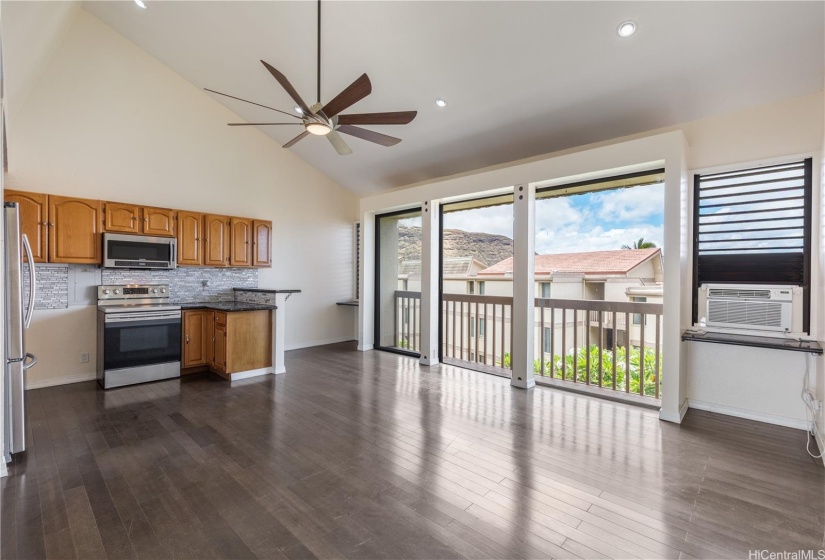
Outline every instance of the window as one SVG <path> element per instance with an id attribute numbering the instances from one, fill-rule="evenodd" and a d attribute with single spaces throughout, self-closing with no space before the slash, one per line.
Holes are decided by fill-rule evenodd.
<path id="1" fill-rule="evenodd" d="M 478 284 L 478 291 L 479 295 L 485 295 L 485 281 L 479 281 Z"/>
<path id="2" fill-rule="evenodd" d="M 540 284 L 541 292 L 541 298 L 550 298 L 551 296 L 551 283 L 549 282 L 543 282 Z"/>
<path id="3" fill-rule="evenodd" d="M 479 337 L 482 338 L 485 336 L 486 325 L 485 324 L 485 318 L 479 318 L 478 321 L 478 329 Z"/>
<path id="4" fill-rule="evenodd" d="M 471 338 L 475 337 L 475 317 L 471 316 L 469 318 L 469 337 Z"/>
<path id="5" fill-rule="evenodd" d="M 552 329 L 546 326 L 543 330 L 543 350 L 545 354 L 552 354 L 551 337 Z"/>
<path id="6" fill-rule="evenodd" d="M 804 161 L 719 173 L 694 176 L 694 216 L 693 323 L 698 320 L 698 287 L 706 282 L 799 285 L 803 292 L 803 331 L 810 332 L 811 225 L 812 203 L 812 158 Z"/>
<path id="7" fill-rule="evenodd" d="M 642 313 L 633 313 L 632 324 L 637 325 L 641 325 L 642 321 Z M 647 297 L 632 297 L 630 301 L 642 303 L 647 302 Z M 645 314 L 645 326 L 647 323 L 647 318 Z"/>
<path id="8" fill-rule="evenodd" d="M 473 293 L 474 295 L 474 281 L 468 281 L 467 284 L 467 293 L 472 295 Z"/>

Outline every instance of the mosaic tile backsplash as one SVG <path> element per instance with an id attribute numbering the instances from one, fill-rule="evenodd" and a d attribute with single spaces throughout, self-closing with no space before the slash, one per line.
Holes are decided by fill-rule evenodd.
<path id="1" fill-rule="evenodd" d="M 233 288 L 258 288 L 258 270 L 250 268 L 181 268 L 170 270 L 145 270 L 101 269 L 101 284 L 169 284 L 171 299 L 176 302 L 205 301 L 232 301 L 234 297 Z M 35 309 L 59 309 L 68 307 L 69 293 L 69 269 L 74 265 L 62 266 L 38 265 L 36 269 L 37 275 L 37 283 Z M 28 269 L 24 267 L 24 306 L 28 299 L 29 278 Z"/>
<path id="2" fill-rule="evenodd" d="M 59 309 L 68 307 L 68 266 L 45 266 L 37 265 L 36 270 L 36 280 L 35 309 Z M 29 270 L 27 265 L 23 267 L 23 300 L 24 308 L 27 304 L 29 296 Z"/>
<path id="3" fill-rule="evenodd" d="M 235 292 L 235 300 L 238 301 L 248 303 L 276 305 L 276 294 L 264 292 L 248 292 L 239 290 Z M 248 287 L 247 285 L 242 287 Z"/>
<path id="4" fill-rule="evenodd" d="M 146 270 L 102 269 L 102 284 L 169 284 L 171 300 L 177 302 L 208 301 L 232 301 L 234 297 L 233 287 L 254 288 L 258 287 L 258 270 L 253 268 L 196 268 L 183 267 L 170 270 Z"/>

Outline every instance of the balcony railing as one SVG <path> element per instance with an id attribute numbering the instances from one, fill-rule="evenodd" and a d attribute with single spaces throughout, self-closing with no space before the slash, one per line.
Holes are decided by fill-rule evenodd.
<path id="1" fill-rule="evenodd" d="M 539 329 L 538 346 L 542 353 L 536 364 L 537 373 L 549 378 L 641 395 L 658 399 L 660 395 L 662 363 L 661 342 L 662 304 L 650 303 L 579 300 L 567 300 L 536 298 Z"/>
<path id="2" fill-rule="evenodd" d="M 395 339 L 397 348 L 417 352 L 420 347 L 420 308 L 421 292 L 405 291 L 395 291 Z"/>
<path id="3" fill-rule="evenodd" d="M 512 346 L 512 335 L 511 322 L 513 297 L 455 294 L 445 293 L 442 297 L 442 348 L 443 358 L 460 362 L 470 362 L 506 371 L 508 376 L 511 369 L 509 350 Z"/>
<path id="4" fill-rule="evenodd" d="M 662 364 L 662 304 L 651 303 L 535 298 L 535 340 L 534 371 L 537 376 L 558 382 L 577 384 L 658 399 L 660 395 Z M 511 375 L 512 319 L 512 297 L 444 293 L 441 304 L 441 342 L 444 361 L 507 376 Z M 396 338 L 399 348 L 416 351 L 420 348 L 420 292 L 396 291 Z"/>

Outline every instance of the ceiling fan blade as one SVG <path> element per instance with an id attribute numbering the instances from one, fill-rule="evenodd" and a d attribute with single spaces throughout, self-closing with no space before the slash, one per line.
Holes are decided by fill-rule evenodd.
<path id="1" fill-rule="evenodd" d="M 335 131 L 331 131 L 330 133 L 326 135 L 327 138 L 332 145 L 336 150 L 339 155 L 347 155 L 352 154 L 352 151 L 341 136 Z"/>
<path id="2" fill-rule="evenodd" d="M 304 101 L 285 76 L 276 69 L 261 59 L 261 62 L 302 110 L 305 115 L 312 113 Z"/>
<path id="3" fill-rule="evenodd" d="M 371 93 L 371 83 L 367 74 L 363 74 L 320 110 L 329 118 L 331 118 L 367 96 Z"/>
<path id="4" fill-rule="evenodd" d="M 206 91 L 237 100 L 254 105 L 272 110 L 283 114 L 291 117 L 301 119 L 301 117 L 287 112 L 276 109 L 271 107 L 247 100 L 213 90 L 204 87 L 205 91 Z"/>
<path id="5" fill-rule="evenodd" d="M 297 125 L 303 125 L 303 123 L 228 123 L 228 126 L 261 126 L 284 125 L 288 125 L 292 126 Z"/>
<path id="6" fill-rule="evenodd" d="M 288 148 L 292 146 L 310 133 L 306 131 L 305 131 L 300 134 L 285 144 L 284 143 L 283 148 Z"/>
<path id="7" fill-rule="evenodd" d="M 351 135 L 387 147 L 395 145 L 402 141 L 401 139 L 379 133 L 369 130 L 349 125 L 342 125 L 335 129 L 339 132 Z"/>
<path id="8" fill-rule="evenodd" d="M 409 123 L 417 116 L 417 111 L 406 111 L 402 112 L 395 112 L 375 113 L 357 114 L 339 115 L 338 119 L 338 123 L 342 125 L 404 125 Z"/>

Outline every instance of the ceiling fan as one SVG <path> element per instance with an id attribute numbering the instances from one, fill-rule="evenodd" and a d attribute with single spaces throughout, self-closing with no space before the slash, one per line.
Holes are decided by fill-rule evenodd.
<path id="1" fill-rule="evenodd" d="M 269 109 L 298 120 L 301 122 L 272 123 L 268 122 L 248 123 L 228 123 L 229 126 L 303 126 L 305 130 L 282 147 L 289 148 L 308 135 L 325 136 L 340 155 L 352 154 L 351 150 L 339 133 L 345 134 L 388 147 L 398 144 L 401 139 L 362 128 L 354 125 L 406 125 L 417 116 L 417 111 L 351 114 L 340 113 L 370 94 L 372 90 L 371 83 L 367 74 L 363 74 L 328 103 L 324 104 L 320 103 L 321 93 L 321 0 L 318 0 L 317 75 L 317 102 L 311 106 L 307 105 L 285 76 L 265 61 L 260 61 L 296 103 L 296 110 L 300 116 L 268 106 L 206 88 L 206 91 Z"/>

